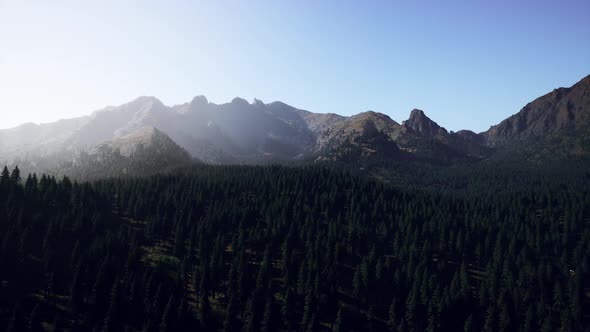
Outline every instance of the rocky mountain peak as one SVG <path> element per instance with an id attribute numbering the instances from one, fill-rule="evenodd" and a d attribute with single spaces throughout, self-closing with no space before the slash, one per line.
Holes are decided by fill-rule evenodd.
<path id="1" fill-rule="evenodd" d="M 587 139 L 590 128 L 590 75 L 586 77 L 570 88 L 559 88 L 529 103 L 519 112 L 483 133 L 478 134 L 466 130 L 450 133 L 428 117 L 422 110 L 414 109 L 401 125 L 385 114 L 369 111 L 350 116 L 325 113 L 314 113 L 296 108 L 281 102 L 264 103 L 256 99 L 251 103 L 242 98 L 235 98 L 229 103 L 220 104 L 210 103 L 205 96 L 196 96 L 190 102 L 168 107 L 155 97 L 143 96 L 123 105 L 109 107 L 96 111 L 90 116 L 41 125 L 25 125 L 8 130 L 0 130 L 0 161 L 10 162 L 33 157 L 31 165 L 67 153 L 70 159 L 72 151 L 87 151 L 99 146 L 118 149 L 130 156 L 136 145 L 151 145 L 157 128 L 169 138 L 155 139 L 164 143 L 171 141 L 190 153 L 190 157 L 213 163 L 253 163 L 323 157 L 329 160 L 346 160 L 358 163 L 364 158 L 407 159 L 416 158 L 421 160 L 446 161 L 488 158 L 503 148 L 512 148 L 531 144 L 531 151 L 539 146 L 555 155 L 562 154 L 590 155 L 590 146 Z M 173 144 L 161 144 L 161 151 L 168 149 L 181 160 L 187 160 Z"/>
<path id="2" fill-rule="evenodd" d="M 403 122 L 403 126 L 414 131 L 415 132 L 424 136 L 434 136 L 447 133 L 445 129 L 441 127 L 435 122 L 428 117 L 422 110 L 418 109 L 413 109 L 410 114 L 409 119 Z"/>
<path id="3" fill-rule="evenodd" d="M 129 105 L 156 106 L 164 106 L 164 105 L 158 98 L 151 96 L 141 96 L 129 103 Z"/>
<path id="4" fill-rule="evenodd" d="M 412 109 L 412 111 L 410 113 L 410 118 L 415 117 L 426 117 L 425 112 L 424 114 L 423 110 L 417 109 Z"/>
<path id="5" fill-rule="evenodd" d="M 197 96 L 196 96 L 192 99 L 191 104 L 192 107 L 198 107 L 205 106 L 208 104 L 208 100 L 205 96 L 201 95 Z"/>
<path id="6" fill-rule="evenodd" d="M 254 98 L 252 105 L 257 106 L 265 106 L 265 103 L 262 101 L 256 98 Z"/>
<path id="7" fill-rule="evenodd" d="M 246 107 L 250 105 L 247 100 L 244 99 L 239 97 L 235 97 L 231 102 L 232 105 L 243 107 Z"/>

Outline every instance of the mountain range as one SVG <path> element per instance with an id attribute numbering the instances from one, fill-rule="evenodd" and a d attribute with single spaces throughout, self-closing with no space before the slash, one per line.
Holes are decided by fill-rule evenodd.
<path id="1" fill-rule="evenodd" d="M 281 102 L 265 103 L 256 99 L 251 103 L 239 97 L 220 105 L 209 102 L 205 96 L 198 96 L 188 103 L 168 107 L 155 97 L 141 97 L 121 106 L 109 107 L 96 111 L 90 115 L 41 125 L 25 124 L 15 128 L 0 131 L 0 162 L 19 165 L 31 171 L 52 171 L 94 167 L 98 173 L 105 168 L 111 169 L 111 174 L 130 172 L 142 167 L 148 169 L 159 169 L 193 161 L 215 164 L 247 164 L 305 162 L 339 162 L 361 164 L 366 162 L 421 161 L 441 164 L 514 156 L 548 158 L 586 158 L 590 152 L 590 75 L 569 88 L 559 88 L 530 102 L 517 113 L 482 133 L 465 130 L 454 132 L 445 129 L 432 120 L 421 110 L 415 109 L 411 111 L 408 119 L 399 123 L 384 114 L 370 111 L 347 117 L 330 113 L 315 113 L 293 107 Z M 137 165 L 145 162 L 148 157 L 151 167 Z"/>

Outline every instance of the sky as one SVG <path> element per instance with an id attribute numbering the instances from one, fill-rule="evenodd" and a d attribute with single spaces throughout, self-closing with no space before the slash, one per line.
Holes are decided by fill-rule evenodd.
<path id="1" fill-rule="evenodd" d="M 8 128 L 27 122 L 43 123 L 89 114 L 108 105 L 119 105 L 144 95 L 155 96 L 168 105 L 181 104 L 200 94 L 217 103 L 228 102 L 237 96 L 250 100 L 257 98 L 267 102 L 279 100 L 296 107 L 315 112 L 350 115 L 369 110 L 385 113 L 398 122 L 406 120 L 412 108 L 418 108 L 449 130 L 469 129 L 479 132 L 517 112 L 530 101 L 558 87 L 572 85 L 590 73 L 590 1 L 370 1 L 254 1 L 122 1 L 46 1 L 0 0 L 0 128 Z"/>

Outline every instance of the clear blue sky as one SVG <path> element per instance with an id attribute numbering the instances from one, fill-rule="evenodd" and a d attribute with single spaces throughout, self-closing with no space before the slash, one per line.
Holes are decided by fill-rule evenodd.
<path id="1" fill-rule="evenodd" d="M 421 108 L 434 120 L 451 130 L 466 128 L 481 131 L 516 112 L 529 101 L 560 86 L 569 86 L 590 73 L 590 1 L 206 1 L 62 1 L 32 1 L 0 0 L 0 128 L 11 127 L 24 122 L 45 122 L 87 114 L 104 106 L 121 104 L 142 95 L 154 95 L 167 104 L 182 103 L 201 93 L 216 103 L 227 102 L 237 95 L 250 100 L 255 97 L 267 102 L 278 100 L 315 112 L 332 112 L 348 115 L 367 110 L 382 111 L 401 123 L 413 108 Z"/>

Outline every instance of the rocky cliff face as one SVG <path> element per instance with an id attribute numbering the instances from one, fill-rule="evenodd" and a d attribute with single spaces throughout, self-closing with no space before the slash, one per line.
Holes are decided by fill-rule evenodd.
<path id="1" fill-rule="evenodd" d="M 514 142 L 543 137 L 561 132 L 565 134 L 579 130 L 590 124 L 590 76 L 588 76 L 569 88 L 560 88 L 536 99 L 524 107 L 516 114 L 506 119 L 499 124 L 492 127 L 482 134 L 490 146 L 502 146 Z"/>
<path id="2" fill-rule="evenodd" d="M 449 135 L 448 134 L 447 130 L 441 127 L 435 122 L 425 115 L 424 111 L 417 109 L 411 111 L 409 119 L 403 122 L 403 126 L 415 132 L 416 134 L 427 137 L 433 137 Z"/>

